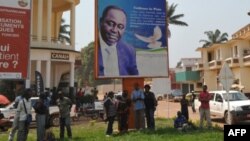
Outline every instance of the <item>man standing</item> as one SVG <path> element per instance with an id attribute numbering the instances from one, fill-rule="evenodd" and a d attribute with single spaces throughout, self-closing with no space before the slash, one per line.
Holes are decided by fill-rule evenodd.
<path id="1" fill-rule="evenodd" d="M 131 46 L 126 43 L 122 42 L 121 39 L 125 31 L 126 27 L 126 23 L 127 19 L 126 14 L 124 10 L 116 6 L 111 5 L 111 6 L 106 7 L 103 12 L 102 16 L 100 19 L 100 30 L 99 37 L 98 60 L 98 65 L 99 69 L 98 72 L 98 76 L 109 76 L 132 75 L 138 75 L 138 71 L 136 63 L 136 55 L 134 47 Z"/>
<path id="2" fill-rule="evenodd" d="M 134 89 L 132 93 L 132 97 L 131 98 L 134 103 L 135 119 L 135 127 L 137 130 L 141 129 L 145 129 L 145 123 L 144 112 L 145 114 L 144 109 L 145 109 L 144 98 L 145 98 L 144 95 L 143 90 L 141 90 L 138 83 L 135 83 L 134 85 Z"/>
<path id="3" fill-rule="evenodd" d="M 59 99 L 57 100 L 57 104 L 59 108 L 60 118 L 60 139 L 63 140 L 64 140 L 64 129 L 66 125 L 67 132 L 69 139 L 72 139 L 72 133 L 70 123 L 71 125 L 70 120 L 70 113 L 72 105 L 72 104 L 71 100 L 63 95 L 62 91 L 59 91 L 58 93 Z"/>
<path id="4" fill-rule="evenodd" d="M 45 93 L 42 92 L 39 96 L 39 100 L 37 101 L 33 107 L 34 107 L 36 114 L 37 131 L 37 141 L 44 141 L 45 133 L 46 117 L 48 109 L 48 108 L 45 103 L 46 97 Z"/>
<path id="5" fill-rule="evenodd" d="M 154 113 L 156 109 L 157 103 L 157 101 L 153 92 L 150 91 L 150 87 L 151 89 L 150 85 L 145 85 L 144 88 L 145 89 L 144 93 L 145 99 L 144 98 L 145 106 L 145 111 L 147 123 L 147 128 L 149 129 L 153 129 L 154 131 L 155 127 L 155 124 Z"/>
<path id="6" fill-rule="evenodd" d="M 16 113 L 16 115 L 18 118 L 18 130 L 17 141 L 26 141 L 27 139 L 28 132 L 29 128 L 29 125 L 26 124 L 26 120 L 28 116 L 28 114 L 31 114 L 31 108 L 32 110 L 30 98 L 32 95 L 32 90 L 30 89 L 26 89 L 23 95 L 23 99 L 19 101 Z"/>
<path id="7" fill-rule="evenodd" d="M 211 125 L 210 110 L 209 102 L 211 98 L 211 96 L 207 91 L 207 87 L 205 84 L 203 87 L 203 91 L 201 92 L 199 96 L 199 100 L 201 103 L 199 110 L 200 114 L 200 128 L 203 128 L 203 121 L 206 117 L 207 125 L 210 129 Z"/>

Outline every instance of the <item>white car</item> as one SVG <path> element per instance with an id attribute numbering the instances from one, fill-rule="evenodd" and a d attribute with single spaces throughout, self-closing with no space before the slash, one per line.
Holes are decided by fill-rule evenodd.
<path id="1" fill-rule="evenodd" d="M 49 107 L 50 121 L 50 125 L 54 126 L 58 126 L 59 124 L 59 110 L 58 106 L 54 105 L 56 106 L 51 106 Z M 16 108 L 14 108 L 14 106 L 15 102 L 13 102 L 4 108 L 0 108 L 0 110 L 3 114 L 5 118 L 10 119 L 10 121 L 13 121 L 15 114 Z M 31 104 L 34 105 L 39 98 L 40 97 L 31 97 Z M 32 108 L 32 121 L 35 122 L 36 120 L 35 116 L 36 114 L 34 108 Z M 75 111 L 74 113 L 75 105 L 73 105 L 71 109 L 71 114 L 70 112 L 71 117 L 75 116 Z"/>
<path id="2" fill-rule="evenodd" d="M 210 111 L 211 115 L 222 117 L 224 118 L 226 123 L 229 124 L 233 124 L 237 122 L 242 121 L 249 119 L 250 119 L 250 100 L 242 93 L 238 91 L 229 91 L 229 97 L 230 113 L 230 117 L 232 118 L 228 118 L 228 108 L 227 95 L 226 91 L 209 91 L 209 92 L 211 95 L 211 99 L 209 103 L 210 107 Z M 201 102 L 197 99 L 195 99 L 195 109 L 199 109 L 200 103 Z"/>

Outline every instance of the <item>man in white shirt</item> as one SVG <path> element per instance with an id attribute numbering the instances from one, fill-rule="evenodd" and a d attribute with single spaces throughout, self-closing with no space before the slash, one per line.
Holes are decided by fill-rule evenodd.
<path id="1" fill-rule="evenodd" d="M 27 138 L 29 127 L 30 126 L 26 125 L 26 121 L 25 123 L 28 114 L 31 114 L 31 110 L 32 108 L 30 98 L 32 95 L 32 90 L 30 89 L 26 89 L 23 95 L 23 99 L 20 101 L 19 101 L 17 109 L 16 116 L 17 116 L 19 121 L 18 124 L 18 130 L 17 141 L 26 141 L 27 139 Z"/>
<path id="2" fill-rule="evenodd" d="M 138 71 L 136 61 L 136 53 L 134 47 L 131 46 L 121 40 L 126 28 L 126 23 L 127 19 L 126 14 L 124 10 L 116 6 L 110 5 L 105 8 L 103 12 L 102 16 L 100 19 L 100 31 L 99 36 L 98 59 L 98 76 L 105 76 L 112 77 L 132 75 L 138 75 Z"/>

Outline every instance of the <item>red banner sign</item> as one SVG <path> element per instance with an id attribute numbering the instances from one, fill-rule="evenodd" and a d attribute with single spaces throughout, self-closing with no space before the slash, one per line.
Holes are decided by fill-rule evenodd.
<path id="1" fill-rule="evenodd" d="M 25 79 L 27 76 L 28 67 L 29 53 L 30 30 L 30 0 L 0 0 L 0 56 L 0 79 Z"/>

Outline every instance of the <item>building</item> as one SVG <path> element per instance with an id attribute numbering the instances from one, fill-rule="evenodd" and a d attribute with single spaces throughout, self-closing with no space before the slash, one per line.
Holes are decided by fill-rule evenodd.
<path id="1" fill-rule="evenodd" d="M 30 60 L 30 81 L 31 85 L 35 84 L 35 71 L 41 72 L 44 82 L 45 88 L 57 90 L 58 86 L 67 87 L 66 90 L 70 90 L 70 93 L 73 93 L 73 88 L 75 85 L 74 75 L 75 73 L 75 61 L 79 53 L 75 49 L 75 8 L 80 2 L 80 0 L 32 0 L 31 21 Z M 60 40 L 59 35 L 62 17 L 63 13 L 67 11 L 71 12 L 70 13 L 70 43 L 65 42 L 65 40 Z"/>
<path id="2" fill-rule="evenodd" d="M 234 75 L 234 85 L 232 85 L 232 88 L 236 88 L 246 93 L 250 93 L 250 85 L 249 81 L 250 75 L 250 24 L 249 24 L 244 27 L 240 29 L 232 35 L 232 39 L 224 43 L 216 44 L 214 44 L 208 47 L 204 48 L 200 47 L 195 50 L 200 52 L 201 54 L 202 61 L 196 64 L 196 70 L 200 71 L 201 75 L 203 76 L 202 80 L 204 84 L 208 85 L 208 89 L 211 90 L 219 90 L 223 89 L 223 88 L 219 81 L 218 76 L 223 63 L 228 63 Z"/>
<path id="3" fill-rule="evenodd" d="M 181 58 L 181 59 L 178 63 L 175 69 L 175 80 L 180 86 L 180 88 L 184 94 L 188 93 L 194 90 L 197 91 L 198 91 L 201 89 L 202 85 L 200 77 L 200 72 L 195 70 L 196 66 L 196 63 L 201 61 L 201 58 Z"/>

